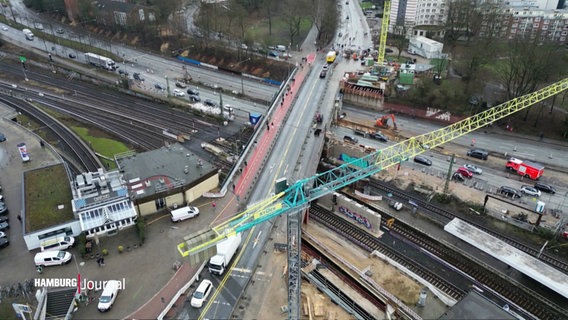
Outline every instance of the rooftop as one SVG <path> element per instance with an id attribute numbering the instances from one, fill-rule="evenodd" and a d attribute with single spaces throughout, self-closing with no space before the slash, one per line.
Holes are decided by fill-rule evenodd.
<path id="1" fill-rule="evenodd" d="M 194 181 L 198 180 L 212 171 L 217 170 L 214 165 L 202 159 L 196 155 L 179 143 L 175 144 L 139 154 L 131 153 L 116 156 L 116 161 L 125 181 L 126 181 L 132 197 L 139 198 L 189 184 Z"/>
<path id="2" fill-rule="evenodd" d="M 70 204 L 72 199 L 71 184 L 69 180 L 63 177 L 67 177 L 67 173 L 63 164 L 58 164 L 24 172 L 25 220 L 25 233 L 33 232 L 66 222 L 74 219 L 73 211 Z"/>
<path id="3" fill-rule="evenodd" d="M 516 319 L 516 318 L 491 301 L 474 291 L 473 291 L 459 301 L 438 319 Z"/>

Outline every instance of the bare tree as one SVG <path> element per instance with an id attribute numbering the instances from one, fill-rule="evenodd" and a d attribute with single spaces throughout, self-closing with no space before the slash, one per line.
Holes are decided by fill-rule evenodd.
<path id="1" fill-rule="evenodd" d="M 282 17 L 288 28 L 290 44 L 288 45 L 293 46 L 295 43 L 295 39 L 299 34 L 301 30 L 301 24 L 304 18 L 305 12 L 309 9 L 308 4 L 306 0 L 288 0 L 286 5 L 283 7 Z"/>
<path id="2" fill-rule="evenodd" d="M 558 46 L 549 44 L 540 44 L 538 39 L 529 39 L 522 37 L 518 37 L 508 42 L 508 55 L 498 67 L 498 71 L 501 82 L 506 89 L 508 100 L 527 94 L 536 90 L 536 89 L 550 80 L 551 75 L 556 75 L 558 69 L 564 69 L 563 56 Z M 523 120 L 527 121 L 530 108 L 529 106 Z"/>

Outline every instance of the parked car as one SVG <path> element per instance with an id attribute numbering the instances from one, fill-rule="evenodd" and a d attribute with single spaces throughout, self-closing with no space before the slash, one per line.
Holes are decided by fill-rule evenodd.
<path id="1" fill-rule="evenodd" d="M 73 59 L 77 58 L 76 54 L 72 53 L 69 53 L 68 56 L 69 58 Z"/>
<path id="2" fill-rule="evenodd" d="M 415 156 L 414 158 L 414 162 L 418 163 L 423 165 L 430 166 L 432 165 L 432 161 L 429 159 L 423 156 Z"/>
<path id="3" fill-rule="evenodd" d="M 464 164 L 464 166 L 463 167 L 467 169 L 469 171 L 475 174 L 477 174 L 481 175 L 482 173 L 482 169 L 472 164 Z"/>
<path id="4" fill-rule="evenodd" d="M 0 216 L 0 223 L 3 222 L 9 222 L 9 217 L 7 216 Z"/>
<path id="5" fill-rule="evenodd" d="M 376 132 L 370 133 L 369 136 L 370 138 L 381 141 L 382 142 L 387 142 L 388 140 L 388 139 L 382 132 L 378 131 Z"/>
<path id="6" fill-rule="evenodd" d="M 184 83 L 179 81 L 176 81 L 175 86 L 179 88 L 185 88 L 188 86 Z"/>
<path id="7" fill-rule="evenodd" d="M 554 194 L 556 193 L 556 191 L 554 187 L 550 185 L 542 183 L 535 183 L 534 187 L 539 190 L 543 192 Z"/>
<path id="8" fill-rule="evenodd" d="M 128 72 L 125 71 L 121 69 L 119 69 L 118 72 L 120 75 L 128 76 Z"/>
<path id="9" fill-rule="evenodd" d="M 140 76 L 140 73 L 133 73 L 133 77 L 134 79 L 142 82 L 143 81 L 145 80 Z"/>
<path id="10" fill-rule="evenodd" d="M 541 191 L 532 186 L 527 185 L 523 185 L 522 187 L 521 185 L 521 192 L 528 195 L 539 197 L 541 196 Z"/>
<path id="11" fill-rule="evenodd" d="M 2 142 L 6 141 L 6 138 L 4 134 L 0 133 L 0 142 Z"/>
<path id="12" fill-rule="evenodd" d="M 459 167 L 456 171 L 456 173 L 458 173 L 467 178 L 470 179 L 473 177 L 473 173 L 465 168 L 466 167 Z"/>
<path id="13" fill-rule="evenodd" d="M 6 205 L 4 204 L 6 203 L 0 202 L 0 215 L 3 215 L 8 213 L 8 209 Z"/>
<path id="14" fill-rule="evenodd" d="M 61 28 L 57 28 L 56 31 L 57 34 L 63 34 L 64 32 L 65 31 Z"/>
<path id="15" fill-rule="evenodd" d="M 213 288 L 213 284 L 210 280 L 204 279 L 202 281 L 194 292 L 192 296 L 191 302 L 191 306 L 195 308 L 200 308 L 204 305 L 203 304 L 207 299 Z"/>
<path id="16" fill-rule="evenodd" d="M 280 54 L 276 51 L 269 51 L 268 55 L 271 57 L 278 57 L 279 55 Z"/>
<path id="17" fill-rule="evenodd" d="M 188 97 L 191 102 L 200 102 L 201 100 L 199 96 L 195 95 L 189 95 Z"/>
<path id="18" fill-rule="evenodd" d="M 105 312 L 111 309 L 113 304 L 118 296 L 121 285 L 120 281 L 116 280 L 107 281 L 102 293 L 99 299 L 99 302 L 97 307 L 100 312 Z"/>
<path id="19" fill-rule="evenodd" d="M 174 96 L 178 97 L 182 97 L 185 96 L 185 92 L 179 89 L 174 89 L 173 92 Z"/>
<path id="20" fill-rule="evenodd" d="M 511 187 L 505 186 L 503 186 L 498 189 L 498 191 L 499 193 L 509 197 L 509 196 L 513 199 L 517 198 L 521 198 L 522 194 L 520 191 Z"/>
<path id="21" fill-rule="evenodd" d="M 4 232 L 0 232 L 0 238 L 7 238 L 7 234 Z"/>
<path id="22" fill-rule="evenodd" d="M 164 86 L 158 83 L 157 83 L 153 86 L 158 90 L 165 90 Z"/>
<path id="23" fill-rule="evenodd" d="M 467 152 L 467 156 L 474 157 L 472 158 L 477 158 L 483 160 L 487 160 L 488 158 L 488 152 L 484 150 L 478 149 L 472 149 Z"/>
<path id="24" fill-rule="evenodd" d="M 216 107 L 218 105 L 215 102 L 209 99 L 205 99 L 204 102 L 205 105 L 212 107 Z"/>
<path id="25" fill-rule="evenodd" d="M 389 48 L 385 48 L 385 52 L 388 53 L 394 53 L 394 51 L 393 50 Z"/>
<path id="26" fill-rule="evenodd" d="M 352 143 L 354 144 L 358 143 L 358 139 L 354 137 L 347 135 L 346 134 L 343 138 L 344 142 Z"/>
<path id="27" fill-rule="evenodd" d="M 6 248 L 9 244 L 9 240 L 6 238 L 0 238 L 0 248 Z"/>
<path id="28" fill-rule="evenodd" d="M 195 95 L 197 96 L 199 95 L 199 91 L 196 89 L 188 88 L 187 90 L 187 94 L 191 95 Z"/>
<path id="29" fill-rule="evenodd" d="M 9 223 L 4 221 L 5 222 L 0 222 L 0 231 L 5 231 L 9 230 L 10 226 L 9 227 Z"/>

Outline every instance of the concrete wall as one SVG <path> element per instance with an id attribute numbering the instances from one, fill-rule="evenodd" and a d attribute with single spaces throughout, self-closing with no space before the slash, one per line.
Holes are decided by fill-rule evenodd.
<path id="1" fill-rule="evenodd" d="M 209 192 L 219 186 L 219 175 L 215 174 L 206 180 L 202 182 L 196 186 L 190 189 L 185 192 L 185 198 L 188 204 L 195 200 L 202 196 L 204 193 Z"/>
<path id="2" fill-rule="evenodd" d="M 166 204 L 166 206 L 171 208 L 177 205 L 177 207 L 181 207 L 185 205 L 184 196 L 184 194 L 180 192 L 176 194 L 168 196 L 165 198 Z"/>
<path id="3" fill-rule="evenodd" d="M 69 222 L 38 231 L 34 232 L 24 235 L 24 240 L 26 244 L 28 250 L 40 249 L 40 242 L 46 240 L 38 237 L 55 231 L 57 234 L 50 235 L 47 239 L 53 238 L 59 235 L 60 236 L 64 234 L 66 235 L 62 229 L 71 228 L 72 232 L 71 236 L 76 237 L 82 232 L 80 222 L 79 220 L 75 220 Z M 56 232 L 60 230 L 62 232 Z"/>
<path id="4" fill-rule="evenodd" d="M 144 216 L 152 214 L 156 212 L 157 210 L 156 205 L 154 200 L 152 200 L 147 202 L 138 204 L 137 206 L 138 212 L 141 215 L 139 216 Z"/>
<path id="5" fill-rule="evenodd" d="M 338 193 L 334 193 L 325 196 L 319 199 L 318 203 L 327 208 L 332 208 L 333 213 L 348 221 L 354 225 L 374 235 L 379 235 L 380 231 L 381 215 L 374 211 L 368 209 L 362 205 L 355 202 L 345 197 Z M 333 204 L 333 195 L 336 195 L 337 204 Z"/>

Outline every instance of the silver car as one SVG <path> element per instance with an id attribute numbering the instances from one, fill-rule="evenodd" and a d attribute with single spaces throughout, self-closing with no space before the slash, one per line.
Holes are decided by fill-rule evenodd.
<path id="1" fill-rule="evenodd" d="M 469 171 L 475 174 L 477 174 L 481 175 L 482 173 L 482 169 L 472 164 L 466 164 L 462 167 L 464 167 Z"/>

